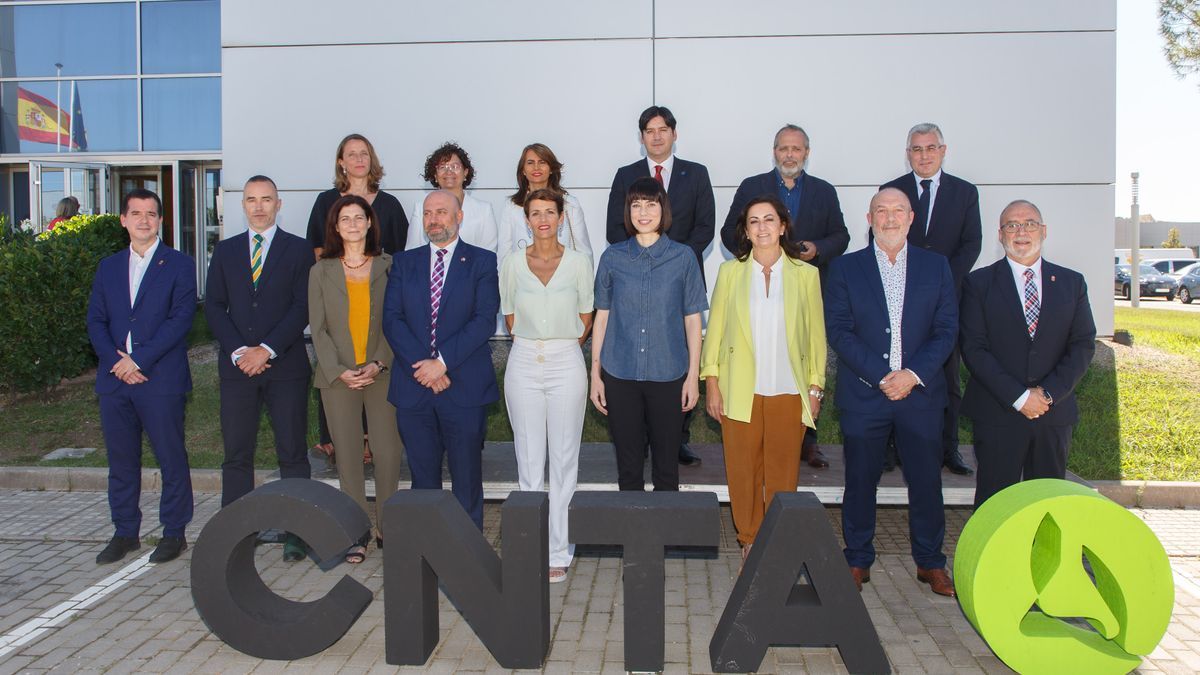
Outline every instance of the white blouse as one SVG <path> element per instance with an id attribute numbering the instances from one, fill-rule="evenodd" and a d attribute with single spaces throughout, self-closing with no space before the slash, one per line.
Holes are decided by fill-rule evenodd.
<path id="1" fill-rule="evenodd" d="M 466 193 L 463 205 L 463 219 L 458 237 L 472 245 L 497 252 L 498 234 L 496 222 L 491 204 L 474 197 Z M 424 199 L 430 193 L 426 192 L 414 203 L 411 212 L 410 225 L 405 246 L 407 251 L 429 243 L 423 227 L 423 209 Z M 498 259 L 504 256 L 498 253 Z"/>
<path id="2" fill-rule="evenodd" d="M 566 248 L 557 268 L 547 284 L 543 285 L 529 267 L 525 251 L 515 252 L 506 257 L 501 267 L 499 283 L 502 315 L 514 314 L 512 335 L 537 340 L 562 339 L 578 339 L 583 333 L 584 327 L 579 315 L 591 312 L 594 306 L 592 262 L 587 256 Z"/>
<path id="3" fill-rule="evenodd" d="M 510 198 L 505 198 L 500 219 L 498 255 L 502 258 L 515 251 L 523 251 L 532 243 L 523 208 L 514 204 Z M 590 260 L 593 255 L 583 211 L 578 201 L 574 196 L 567 194 L 564 198 L 565 219 L 558 233 L 558 241 L 569 249 L 585 254 Z"/>
<path id="4" fill-rule="evenodd" d="M 752 259 L 750 302 L 751 331 L 755 352 L 755 395 L 770 396 L 800 393 L 790 366 L 787 342 L 785 308 L 783 294 L 782 255 L 771 267 L 769 294 L 764 280 L 764 266 Z"/>

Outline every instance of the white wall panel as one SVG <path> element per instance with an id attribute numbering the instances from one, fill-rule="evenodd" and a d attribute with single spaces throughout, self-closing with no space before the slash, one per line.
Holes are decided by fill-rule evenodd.
<path id="1" fill-rule="evenodd" d="M 656 47 L 656 100 L 670 107 L 679 119 L 679 155 L 708 165 L 715 184 L 736 186 L 743 177 L 770 169 L 772 134 L 785 122 L 801 124 L 813 138 L 809 172 L 838 184 L 878 185 L 908 170 L 903 153 L 908 128 L 920 121 L 936 121 L 947 135 L 947 170 L 978 183 L 1108 183 L 1114 180 L 1115 79 L 1113 34 L 1104 33 L 1065 33 L 1061 34 L 943 35 L 855 37 L 704 39 L 659 42 Z M 929 52 L 949 55 L 922 84 L 903 73 L 881 72 L 880 64 L 916 64 Z M 782 71 L 761 66 L 783 58 L 821 66 Z"/>
<path id="2" fill-rule="evenodd" d="M 225 46 L 350 44 L 376 43 L 585 39 L 624 37 L 650 37 L 652 24 L 652 4 L 641 0 L 574 0 L 568 3 L 551 0 L 525 0 L 501 2 L 478 0 L 450 3 L 398 2 L 394 0 L 359 0 L 349 3 L 324 0 L 242 0 L 222 3 L 222 41 Z"/>
<path id="3" fill-rule="evenodd" d="M 1082 3 L 1070 0 L 1015 0 L 999 3 L 963 2 L 955 0 L 933 0 L 919 3 L 888 0 L 871 0 L 860 2 L 829 2 L 785 0 L 759 0 L 737 3 L 720 0 L 654 0 L 656 37 L 803 35 L 892 34 L 905 33 L 1114 30 L 1116 26 L 1116 3 L 1112 0 Z"/>

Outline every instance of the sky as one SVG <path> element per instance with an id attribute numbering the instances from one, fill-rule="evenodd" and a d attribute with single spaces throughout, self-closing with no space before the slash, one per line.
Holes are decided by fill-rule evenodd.
<path id="1" fill-rule="evenodd" d="M 1118 0 L 1117 31 L 1116 172 L 1115 215 L 1129 217 L 1131 201 L 1131 171 L 1139 172 L 1139 200 L 1142 215 L 1152 214 L 1157 221 L 1200 222 L 1200 75 L 1192 75 L 1183 80 L 1177 79 L 1162 53 L 1163 40 L 1158 33 L 1157 2 L 1153 0 Z"/>

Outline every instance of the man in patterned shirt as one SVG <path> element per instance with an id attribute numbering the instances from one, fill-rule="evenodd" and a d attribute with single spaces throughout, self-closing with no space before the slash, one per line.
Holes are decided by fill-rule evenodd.
<path id="1" fill-rule="evenodd" d="M 825 290 L 827 339 L 839 358 L 836 394 L 845 451 L 845 486 L 842 523 L 846 557 L 858 589 L 869 580 L 869 568 L 874 561 L 875 497 L 889 435 L 894 433 L 908 487 L 910 533 L 918 580 L 929 585 L 936 594 L 954 596 L 954 587 L 945 569 L 946 558 L 942 550 L 945 528 L 941 484 L 941 433 L 947 393 L 941 370 L 957 339 L 958 311 L 953 278 L 946 257 L 909 245 L 906 238 L 915 216 L 907 196 L 897 188 L 883 188 L 873 197 L 867 217 L 874 239 L 867 247 L 832 261 Z"/>

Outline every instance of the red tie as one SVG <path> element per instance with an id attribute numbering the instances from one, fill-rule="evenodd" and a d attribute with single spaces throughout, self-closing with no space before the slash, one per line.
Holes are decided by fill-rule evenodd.
<path id="1" fill-rule="evenodd" d="M 659 165 L 655 165 L 655 174 L 654 178 L 661 185 L 665 186 L 662 175 L 663 166 Z"/>

